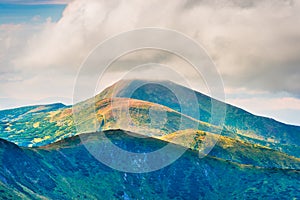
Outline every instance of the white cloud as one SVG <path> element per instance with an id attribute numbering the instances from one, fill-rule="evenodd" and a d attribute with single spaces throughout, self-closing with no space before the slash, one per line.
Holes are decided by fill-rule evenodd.
<path id="1" fill-rule="evenodd" d="M 214 60 L 222 74 L 227 90 L 244 90 L 254 93 L 275 92 L 287 92 L 296 96 L 300 94 L 300 72 L 299 68 L 300 62 L 300 30 L 297 25 L 300 21 L 300 1 L 265 0 L 261 1 L 247 1 L 233 0 L 211 1 L 207 0 L 197 1 L 188 0 L 184 1 L 175 0 L 162 2 L 158 0 L 146 1 L 134 0 L 130 1 L 120 0 L 107 1 L 101 0 L 73 0 L 66 8 L 61 19 L 55 23 L 50 21 L 33 30 L 24 37 L 20 31 L 14 31 L 5 35 L 0 34 L 0 46 L 11 46 L 11 41 L 20 41 L 8 52 L 12 52 L 8 60 L 3 61 L 3 54 L 0 49 L 1 71 L 8 71 L 3 69 L 7 66 L 11 68 L 10 72 L 24 79 L 24 87 L 31 87 L 31 95 L 36 97 L 45 92 L 37 88 L 47 88 L 48 83 L 44 81 L 51 75 L 55 82 L 51 91 L 47 91 L 50 96 L 57 96 L 63 91 L 69 95 L 72 90 L 72 85 L 78 68 L 91 49 L 104 40 L 113 35 L 136 28 L 147 27 L 161 27 L 177 30 L 193 38 L 205 47 Z M 2 83 L 0 91 L 5 93 L 7 97 L 18 96 L 8 90 L 9 86 L 13 92 L 19 83 L 12 84 L 10 80 Z M 7 28 L 0 27 L 0 32 L 6 32 Z M 31 79 L 35 80 L 33 85 L 28 83 Z M 235 102 L 240 106 L 244 102 Z"/>
<path id="2" fill-rule="evenodd" d="M 298 99 L 290 97 L 274 98 L 260 97 L 254 97 L 250 98 L 247 98 L 243 99 L 239 98 L 231 99 L 227 99 L 227 102 L 231 103 L 235 105 L 239 105 L 250 110 L 251 111 L 255 112 L 256 111 L 260 112 L 266 110 L 278 110 L 291 109 L 300 110 L 300 99 Z"/>
<path id="3" fill-rule="evenodd" d="M 291 123 L 296 125 L 300 125 L 300 99 L 298 99 L 291 97 L 272 97 L 268 96 L 270 97 L 259 97 L 241 98 L 227 99 L 227 102 L 234 105 L 238 105 L 238 106 L 247 110 L 248 111 L 257 115 L 266 116 L 287 123 Z"/>
<path id="4" fill-rule="evenodd" d="M 16 61 L 16 65 L 39 69 L 47 67 L 54 67 L 69 70 L 75 70 L 93 47 L 105 39 L 117 33 L 141 27 L 154 26 L 169 28 L 180 31 L 194 38 L 205 47 L 213 58 L 221 72 L 227 85 L 238 87 L 243 83 L 244 87 L 263 90 L 280 91 L 285 91 L 293 93 L 300 93 L 300 85 L 295 83 L 300 81 L 300 72 L 299 67 L 300 59 L 299 55 L 300 49 L 300 29 L 296 26 L 300 21 L 300 15 L 298 11 L 300 7 L 300 3 L 296 0 L 294 3 L 277 1 L 266 1 L 251 3 L 242 3 L 238 1 L 224 1 L 216 2 L 204 1 L 200 3 L 189 1 L 168 1 L 163 4 L 156 0 L 144 2 L 138 1 L 121 1 L 76 0 L 70 3 L 64 12 L 62 19 L 57 23 L 48 23 L 43 31 L 35 34 L 28 42 L 28 46 Z M 282 80 L 278 84 L 275 80 Z"/>

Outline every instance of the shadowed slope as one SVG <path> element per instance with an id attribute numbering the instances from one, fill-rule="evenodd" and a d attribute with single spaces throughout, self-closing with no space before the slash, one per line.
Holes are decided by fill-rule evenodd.
<path id="1" fill-rule="evenodd" d="M 0 155 L 2 159 L 0 167 L 0 198 L 29 199 L 39 199 L 43 198 L 56 199 L 134 199 L 205 199 L 248 198 L 257 197 L 267 199 L 275 196 L 281 199 L 299 197 L 300 193 L 297 189 L 300 183 L 300 175 L 298 171 L 292 170 L 261 169 L 235 164 L 218 159 L 207 157 L 200 160 L 197 156 L 197 152 L 188 151 L 179 159 L 170 166 L 154 172 L 142 174 L 133 174 L 116 171 L 105 166 L 92 157 L 82 144 L 78 136 L 76 136 L 42 148 L 21 148 L 11 143 L 0 140 Z M 160 148 L 166 144 L 162 141 L 148 138 L 142 142 L 122 131 L 109 131 L 105 132 L 113 142 L 117 141 L 121 145 L 132 151 L 139 149 L 150 151 Z M 89 142 L 93 145 L 103 145 L 103 133 L 87 134 L 90 138 Z"/>

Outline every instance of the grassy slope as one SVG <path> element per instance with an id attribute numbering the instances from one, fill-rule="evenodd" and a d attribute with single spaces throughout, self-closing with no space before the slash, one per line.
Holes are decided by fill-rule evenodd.
<path id="1" fill-rule="evenodd" d="M 60 139 L 66 137 L 71 136 L 75 133 L 75 129 L 72 124 L 73 120 L 71 115 L 66 114 L 66 118 L 64 118 L 63 122 L 51 120 L 53 115 L 56 113 L 60 113 L 65 114 L 65 112 L 69 112 L 70 108 L 61 104 L 50 104 L 52 105 L 32 106 L 19 108 L 1 111 L 0 112 L 0 137 L 7 140 L 19 145 L 20 146 L 31 146 L 37 144 L 41 145 L 45 145 L 49 143 Z"/>
<path id="2" fill-rule="evenodd" d="M 76 130 L 73 115 L 72 108 L 67 107 L 67 108 L 51 110 L 46 112 L 32 112 L 33 109 L 28 109 L 20 116 L 6 122 L 8 128 L 3 128 L 3 132 L 0 132 L 1 137 L 17 144 L 20 146 L 39 146 L 46 145 L 64 138 L 72 136 L 77 132 L 81 133 L 94 131 L 98 129 L 104 130 L 115 129 L 124 129 L 146 135 L 162 135 L 171 133 L 183 129 L 187 129 L 192 124 L 202 130 L 219 132 L 219 129 L 206 123 L 199 121 L 187 116 L 183 116 L 178 112 L 166 107 L 154 103 L 131 99 L 119 98 L 114 99 L 104 99 L 97 102 L 94 107 L 89 104 L 84 105 L 81 103 L 74 108 L 78 110 L 76 117 L 78 118 L 77 123 L 79 130 Z M 159 112 L 166 112 L 168 120 L 163 123 L 152 121 L 149 116 L 149 110 L 150 108 Z M 128 115 L 124 116 L 118 113 L 126 113 L 127 105 L 129 105 L 129 110 Z M 111 101 L 114 102 L 112 107 Z M 182 123 L 181 122 L 181 117 L 183 118 Z"/>
<path id="3" fill-rule="evenodd" d="M 155 104 L 138 100 L 121 99 L 114 99 L 116 106 L 112 109 L 110 105 L 110 99 L 105 99 L 96 103 L 96 111 L 99 125 L 104 120 L 101 130 L 122 129 L 129 131 L 137 132 L 144 135 L 154 136 L 170 141 L 175 138 L 175 143 L 191 148 L 200 148 L 199 141 L 199 132 L 191 131 L 185 131 L 177 132 L 180 128 L 189 129 L 189 123 L 195 122 L 193 118 L 185 117 L 185 124 L 179 128 L 181 117 L 180 113 L 165 107 Z M 48 113 L 43 113 L 35 114 L 31 121 L 26 121 L 27 117 L 22 118 L 11 123 L 13 133 L 9 135 L 9 139 L 14 142 L 25 146 L 29 145 L 38 146 L 50 144 L 61 139 L 73 136 L 76 132 L 74 125 L 71 108 L 65 108 L 52 111 Z M 299 169 L 300 160 L 282 153 L 260 146 L 222 136 L 217 144 L 211 153 L 213 156 L 243 164 L 251 164 L 257 166 L 283 168 Z M 95 110 L 91 109 L 83 109 L 84 112 L 79 112 L 79 118 L 85 120 L 79 123 L 81 128 L 85 132 L 89 132 L 94 131 L 95 123 L 93 112 Z M 156 126 L 151 121 L 148 114 L 149 108 L 166 111 L 169 119 L 164 124 Z M 130 106 L 130 113 L 131 122 L 127 121 L 128 117 L 114 118 L 113 111 L 121 111 L 128 102 Z M 198 122 L 200 130 L 213 131 L 214 127 L 209 126 L 207 123 Z M 206 134 L 206 140 L 209 141 L 212 134 Z M 28 134 L 19 134 L 22 129 Z M 33 127 L 37 122 L 40 126 Z M 16 131 L 19 126 L 21 129 Z M 159 136 L 165 136 L 162 138 Z"/>
<path id="4" fill-rule="evenodd" d="M 207 132 L 220 132 L 219 128 L 205 122 L 199 121 L 185 115 L 182 116 L 180 112 L 158 104 L 135 99 L 121 98 L 114 98 L 114 107 L 112 107 L 110 98 L 113 94 L 115 85 L 113 85 L 95 97 L 75 105 L 76 114 L 79 130 L 75 129 L 73 117 L 72 108 L 59 104 L 44 106 L 33 106 L 4 111 L 0 111 L 0 137 L 13 142 L 21 146 L 39 146 L 46 145 L 65 138 L 73 136 L 77 133 L 92 132 L 96 130 L 101 130 L 122 129 L 150 136 L 161 136 L 182 130 L 193 128 L 191 124 L 198 123 L 198 129 Z M 298 168 L 297 159 L 277 151 L 273 151 L 261 145 L 267 146 L 271 144 L 271 148 L 282 150 L 293 155 L 298 155 L 299 146 L 282 143 L 270 142 L 263 138 L 257 138 L 257 136 L 249 135 L 237 128 L 231 131 L 222 130 L 223 135 L 228 137 L 220 137 L 227 143 L 234 143 L 233 148 L 220 142 L 213 151 L 217 157 L 245 164 L 252 164 L 258 166 L 288 168 Z M 147 91 L 145 98 L 151 101 L 158 102 L 162 101 L 161 96 L 155 96 L 161 93 L 163 89 L 158 86 L 148 86 L 137 93 L 133 97 L 138 98 Z M 157 123 L 150 120 L 149 113 L 150 108 L 159 112 L 163 111 L 167 113 L 167 121 Z M 189 147 L 191 143 L 187 144 L 187 141 L 194 140 L 196 134 L 187 132 L 183 132 L 187 135 L 177 143 Z M 174 97 L 164 98 L 167 105 L 174 108 Z M 129 115 L 125 116 L 117 115 L 124 112 L 129 105 Z M 183 87 L 173 84 L 173 87 L 178 87 L 187 91 Z M 130 82 L 119 82 L 121 85 L 126 83 L 133 84 Z M 113 112 L 118 112 L 115 118 Z M 236 109 L 236 111 L 243 112 L 242 110 Z M 122 90 L 118 92 L 126 92 L 126 90 Z M 181 123 L 181 117 L 185 120 Z M 180 128 L 179 123 L 184 125 Z M 153 95 L 151 91 L 154 92 L 155 101 Z M 206 99 L 202 104 L 207 103 Z M 94 108 L 94 99 L 96 103 Z M 122 96 L 127 94 L 119 94 Z M 236 113 L 237 117 L 240 114 Z"/>
<path id="5" fill-rule="evenodd" d="M 275 198 L 282 199 L 290 199 L 300 197 L 298 189 L 300 182 L 300 172 L 293 170 L 263 169 L 241 165 L 210 157 L 199 159 L 195 151 L 188 151 L 179 159 L 170 166 L 154 172 L 142 174 L 133 174 L 116 171 L 105 166 L 93 158 L 82 144 L 79 137 L 76 136 L 42 148 L 21 148 L 11 143 L 0 140 L 0 155 L 2 159 L 0 165 L 0 199 L 39 199 L 43 198 L 58 199 L 143 199 L 224 199 L 233 198 L 242 199 L 255 197 L 265 199 Z M 130 136 L 121 131 L 109 131 L 105 133 L 113 142 L 123 146 L 132 151 L 142 150 L 149 151 L 160 148 L 166 144 L 162 141 L 150 138 L 141 140 Z M 103 145 L 102 133 L 88 134 L 89 140 L 92 145 Z"/>
<path id="6" fill-rule="evenodd" d="M 152 102 L 166 106 L 175 110 L 181 112 L 180 104 L 182 104 L 188 108 L 194 109 L 195 105 L 190 105 L 190 101 L 188 101 L 193 95 L 197 96 L 200 116 L 199 119 L 204 122 L 210 122 L 210 110 L 213 101 L 217 105 L 223 105 L 226 107 L 225 130 L 222 135 L 256 144 L 258 144 L 282 151 L 292 155 L 300 157 L 300 126 L 294 126 L 281 123 L 269 118 L 257 116 L 237 107 L 217 101 L 205 95 L 182 86 L 169 82 L 150 82 L 139 80 L 129 80 L 127 81 L 121 81 L 113 85 L 102 94 L 98 95 L 99 98 L 113 96 L 124 97 L 128 97 Z M 181 94 L 187 101 L 180 103 L 172 91 L 176 91 L 177 94 Z M 145 84 L 139 88 L 132 94 L 131 90 L 137 88 L 135 86 Z M 189 114 L 188 110 L 185 114 Z"/>
<path id="7" fill-rule="evenodd" d="M 300 169 L 300 159 L 272 149 L 262 146 L 253 144 L 223 136 L 216 135 L 212 133 L 196 130 L 183 130 L 166 135 L 161 137 L 156 137 L 162 140 L 182 145 L 188 148 L 202 152 L 204 148 L 211 146 L 216 140 L 216 144 L 214 147 L 209 153 L 210 156 L 212 156 L 239 163 L 244 164 L 257 166 L 271 168 L 283 168 Z"/>

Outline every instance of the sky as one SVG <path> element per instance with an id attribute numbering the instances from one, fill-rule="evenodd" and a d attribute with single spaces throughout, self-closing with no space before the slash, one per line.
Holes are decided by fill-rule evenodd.
<path id="1" fill-rule="evenodd" d="M 50 5 L 46 4 L 14 4 L 0 3 L 0 24 L 7 24 L 14 23 L 12 24 L 27 23 L 39 23 L 47 20 L 47 18 L 51 19 L 54 21 L 58 21 L 61 17 L 62 13 L 66 6 L 67 5 L 59 4 Z"/>
<path id="2" fill-rule="evenodd" d="M 300 30 L 298 26 L 300 22 L 300 1 L 285 0 L 168 0 L 163 3 L 158 0 L 143 1 L 135 0 L 128 1 L 122 0 L 106 1 L 102 0 L 0 0 L 0 109 L 4 109 L 24 105 L 50 103 L 59 101 L 68 104 L 72 103 L 73 88 L 77 73 L 82 63 L 95 46 L 114 35 L 122 32 L 145 27 L 157 27 L 175 30 L 184 34 L 198 42 L 203 47 L 214 62 L 223 79 L 226 98 L 226 102 L 242 108 L 255 114 L 270 117 L 285 123 L 300 125 Z M 111 72 L 109 80 L 103 87 L 115 82 L 119 74 L 115 72 Z M 120 64 L 119 71 L 124 71 L 125 67 Z M 93 71 L 86 76 L 94 76 Z M 132 64 L 136 62 L 131 59 Z"/>

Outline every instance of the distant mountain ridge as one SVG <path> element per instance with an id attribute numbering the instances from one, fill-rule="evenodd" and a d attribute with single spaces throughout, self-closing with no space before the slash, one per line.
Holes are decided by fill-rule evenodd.
<path id="1" fill-rule="evenodd" d="M 236 107 L 220 102 L 226 106 L 225 126 L 220 127 L 209 124 L 211 101 L 216 101 L 207 96 L 171 82 L 164 82 L 162 87 L 159 82 L 136 80 L 120 81 L 109 87 L 94 97 L 74 105 L 77 120 L 75 123 L 72 107 L 59 104 L 54 104 L 42 106 L 33 106 L 0 111 L 0 138 L 13 142 L 17 145 L 27 147 L 44 146 L 78 134 L 99 131 L 121 129 L 179 144 L 188 148 L 198 150 L 194 145 L 202 140 L 197 139 L 197 129 L 209 136 L 216 133 L 222 133 L 221 141 L 217 144 L 214 156 L 243 164 L 251 164 L 255 166 L 285 168 L 298 168 L 300 155 L 300 127 L 287 125 L 267 118 L 256 116 Z M 179 102 L 175 95 L 165 86 L 172 88 L 185 96 L 186 107 L 191 106 L 188 98 L 191 93 L 196 94 L 199 106 L 200 118 L 198 119 L 193 116 L 182 115 Z M 163 125 L 152 123 L 149 115 L 150 109 L 167 114 L 167 120 Z M 170 139 L 172 134 L 178 133 L 178 131 L 182 131 L 185 137 L 189 136 L 192 140 L 186 140 L 191 142 L 187 143 L 181 139 L 179 143 Z M 114 112 L 125 114 L 125 108 L 129 108 L 130 122 L 126 115 L 114 115 Z M 224 141 L 235 144 L 234 148 L 228 149 Z M 128 92 L 137 85 L 143 85 L 132 93 Z M 196 130 L 191 130 L 191 124 L 197 124 Z M 268 154 L 273 154 L 266 160 Z M 242 148 L 238 148 L 240 144 Z"/>
<path id="2" fill-rule="evenodd" d="M 215 100 L 210 97 L 182 86 L 169 81 L 165 81 L 160 86 L 160 82 L 139 80 L 124 80 L 116 83 L 99 94 L 95 99 L 107 98 L 111 95 L 113 90 L 116 97 L 124 97 L 142 100 L 160 104 L 180 112 L 180 105 L 174 94 L 167 87 L 172 88 L 182 94 L 185 94 L 187 99 L 192 94 L 196 94 L 198 100 L 200 117 L 198 120 L 205 122 L 209 122 L 210 116 L 211 101 L 216 101 L 226 106 L 226 112 L 224 128 L 222 135 L 261 145 L 280 150 L 293 155 L 300 156 L 300 126 L 288 125 L 266 117 L 257 116 L 237 107 Z M 142 85 L 131 95 L 132 88 L 136 88 L 136 85 Z M 189 107 L 191 105 L 185 105 L 185 107 Z"/>

